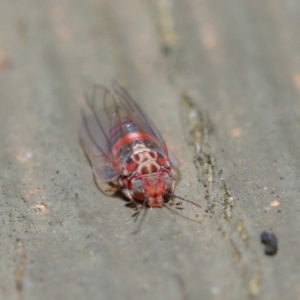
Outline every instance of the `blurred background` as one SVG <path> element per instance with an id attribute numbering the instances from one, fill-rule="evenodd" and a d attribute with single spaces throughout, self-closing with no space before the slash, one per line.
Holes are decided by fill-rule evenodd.
<path id="1" fill-rule="evenodd" d="M 300 2 L 296 0 L 281 1 L 277 0 L 187 0 L 183 1 L 161 0 L 101 0 L 25 1 L 3 1 L 0 5 L 0 181 L 1 186 L 0 299 L 273 299 L 300 299 L 300 201 L 300 120 L 299 94 L 300 90 Z M 94 182 L 90 166 L 78 142 L 78 129 L 80 125 L 80 102 L 85 86 L 98 82 L 109 87 L 115 80 L 124 85 L 157 126 L 180 163 L 180 176 L 175 194 L 197 202 L 201 208 L 185 202 L 182 211 L 171 211 L 167 208 L 148 210 L 137 234 L 132 234 L 139 226 L 132 217 L 133 212 L 121 197 L 109 197 L 101 193 Z M 266 256 L 259 237 L 262 231 L 274 232 L 278 240 L 278 250 L 275 256 Z"/>

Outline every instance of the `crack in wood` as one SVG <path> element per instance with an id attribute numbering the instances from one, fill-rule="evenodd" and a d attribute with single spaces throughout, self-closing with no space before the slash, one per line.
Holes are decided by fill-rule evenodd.
<path id="1" fill-rule="evenodd" d="M 211 151 L 210 139 L 211 127 L 206 116 L 198 109 L 185 90 L 180 95 L 184 120 L 188 131 L 188 142 L 194 149 L 195 153 L 193 161 L 196 169 L 199 183 L 202 183 L 205 191 L 206 208 L 206 212 L 216 223 L 222 234 L 222 238 L 228 240 L 231 248 L 233 257 L 248 288 L 249 298 L 255 298 L 260 295 L 262 271 L 254 248 L 249 246 L 249 238 L 243 219 L 237 218 L 237 214 L 233 214 L 233 210 L 235 205 L 235 199 L 230 193 L 229 189 L 222 175 L 222 171 L 218 171 L 215 157 Z M 243 252 L 248 251 L 250 260 L 245 262 Z"/>

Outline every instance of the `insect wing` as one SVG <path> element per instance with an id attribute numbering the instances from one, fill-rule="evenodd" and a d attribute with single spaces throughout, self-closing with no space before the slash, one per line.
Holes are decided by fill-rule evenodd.
<path id="1" fill-rule="evenodd" d="M 90 86 L 86 91 L 81 111 L 83 121 L 80 129 L 79 136 L 81 144 L 93 167 L 94 173 L 97 178 L 107 182 L 112 181 L 118 177 L 119 173 L 116 167 L 116 163 L 113 158 L 110 149 L 110 142 L 108 134 L 108 130 L 112 125 L 116 117 L 117 107 L 114 99 L 110 91 L 103 87 L 98 85 Z"/>
<path id="2" fill-rule="evenodd" d="M 150 142 L 152 140 L 153 144 L 168 157 L 168 151 L 165 143 L 161 135 L 153 123 L 145 113 L 141 110 L 137 104 L 131 97 L 125 89 L 117 85 L 115 85 L 113 89 L 113 93 L 120 104 L 127 113 L 128 114 L 128 118 L 132 120 L 135 125 L 136 125 L 140 132 L 146 134 L 149 138 Z"/>
<path id="3" fill-rule="evenodd" d="M 95 175 L 100 179 L 106 181 L 111 181 L 117 178 L 121 171 L 124 155 L 117 156 L 112 153 L 113 144 L 112 144 L 112 135 L 114 142 L 125 140 L 125 134 L 122 126 L 122 120 L 127 119 L 131 121 L 136 127 L 141 135 L 147 137 L 147 141 L 151 143 L 153 147 L 160 151 L 170 159 L 166 145 L 161 135 L 153 123 L 143 111 L 139 107 L 126 90 L 119 86 L 115 85 L 112 92 L 100 85 L 94 85 L 89 87 L 85 94 L 85 100 L 83 104 L 82 113 L 83 121 L 80 132 L 80 140 L 87 155 L 90 160 L 94 170 Z M 123 154 L 128 153 L 128 144 L 124 142 L 117 151 Z M 175 157 L 173 160 L 171 154 L 171 160 L 173 165 L 177 165 Z"/>

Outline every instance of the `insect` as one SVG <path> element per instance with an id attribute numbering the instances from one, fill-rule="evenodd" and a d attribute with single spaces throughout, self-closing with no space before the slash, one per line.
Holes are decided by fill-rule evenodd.
<path id="1" fill-rule="evenodd" d="M 147 206 L 151 208 L 163 206 L 166 198 L 174 194 L 176 175 L 175 167 L 177 162 L 168 151 L 167 147 L 161 135 L 152 122 L 131 97 L 126 90 L 116 84 L 111 91 L 101 85 L 94 85 L 86 92 L 82 110 L 82 124 L 79 135 L 81 144 L 92 165 L 94 174 L 97 180 L 108 183 L 113 183 L 129 199 L 138 207 Z"/>

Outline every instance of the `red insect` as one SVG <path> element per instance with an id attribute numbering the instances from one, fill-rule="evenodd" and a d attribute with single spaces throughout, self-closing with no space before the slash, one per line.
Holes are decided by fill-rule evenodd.
<path id="1" fill-rule="evenodd" d="M 123 88 L 115 86 L 111 91 L 101 86 L 97 85 L 90 88 L 86 95 L 82 111 L 83 121 L 80 132 L 80 140 L 84 150 L 92 165 L 94 174 L 100 181 L 113 183 L 139 208 L 141 203 L 150 207 L 162 207 L 164 203 L 164 197 L 172 196 L 175 188 L 175 170 L 176 160 L 171 158 L 165 143 L 160 134 L 152 122 Z"/>

